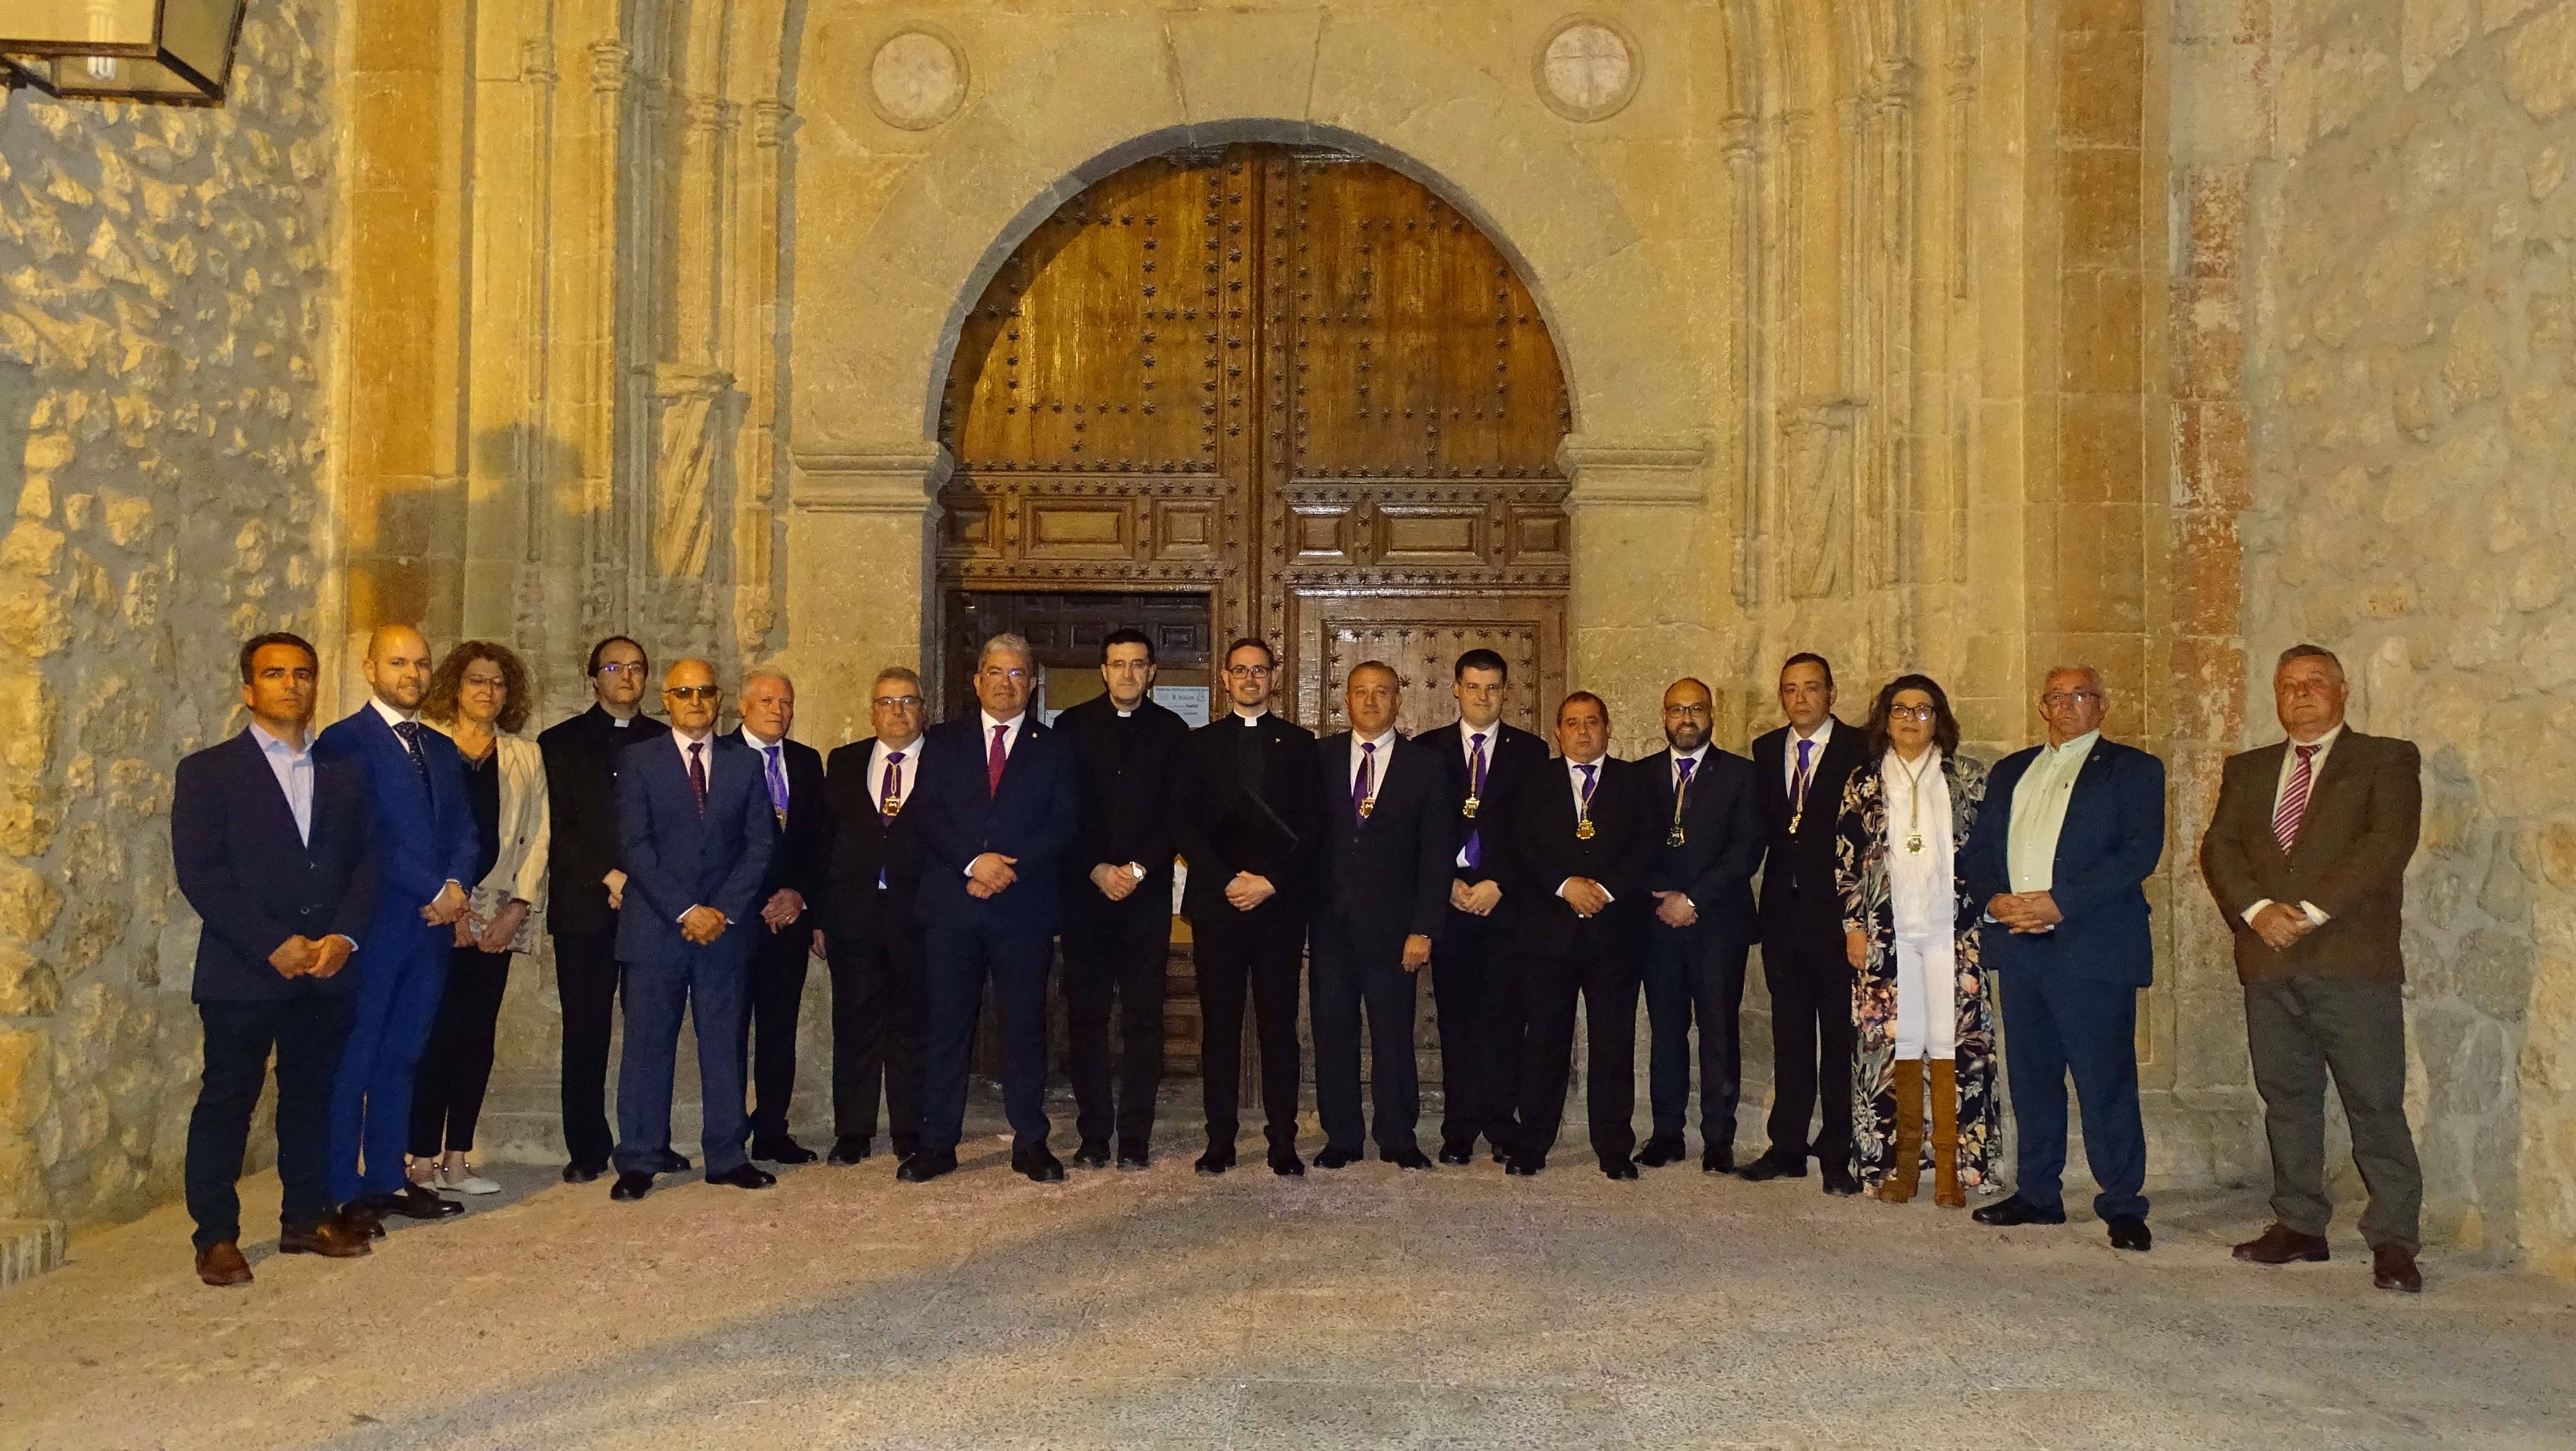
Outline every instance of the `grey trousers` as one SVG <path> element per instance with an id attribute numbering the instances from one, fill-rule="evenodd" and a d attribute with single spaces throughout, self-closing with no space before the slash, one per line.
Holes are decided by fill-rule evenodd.
<path id="1" fill-rule="evenodd" d="M 2254 1081 L 2265 1107 L 2265 1127 L 2274 1169 L 2273 1212 L 2280 1224 L 2302 1233 L 2323 1235 L 2333 1214 L 2324 1186 L 2324 1096 L 2329 1072 L 2343 1103 L 2351 1133 L 2353 1157 L 2370 1197 L 2358 1225 L 2367 1242 L 2418 1249 L 2422 1177 L 2405 1110 L 2405 1030 L 2401 986 L 2307 976 L 2247 984 L 2243 988 Z"/>

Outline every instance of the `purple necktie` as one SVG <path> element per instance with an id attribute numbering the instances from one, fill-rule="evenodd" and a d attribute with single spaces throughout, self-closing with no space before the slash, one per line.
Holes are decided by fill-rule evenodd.
<path id="1" fill-rule="evenodd" d="M 1797 742 L 1797 763 L 1794 777 L 1790 790 L 1790 804 L 1794 813 L 1801 808 L 1811 780 L 1810 757 L 1813 745 L 1812 739 L 1803 739 Z"/>
<path id="2" fill-rule="evenodd" d="M 774 810 L 783 821 L 789 802 L 788 784 L 784 773 L 781 759 L 783 747 L 779 744 L 761 747 L 766 757 L 765 776 Z"/>
<path id="3" fill-rule="evenodd" d="M 1580 792 L 1579 807 L 1581 814 L 1588 815 L 1588 805 L 1593 795 L 1597 783 L 1595 775 L 1597 764 L 1578 764 L 1577 769 L 1583 773 L 1584 779 Z"/>
<path id="4" fill-rule="evenodd" d="M 1362 807 L 1373 797 L 1373 757 L 1376 747 L 1375 743 L 1362 742 L 1362 756 L 1360 768 L 1352 789 L 1352 803 L 1355 814 L 1365 820 L 1367 813 Z"/>
<path id="5" fill-rule="evenodd" d="M 881 824 L 892 820 L 899 809 L 901 801 L 901 781 L 899 765 L 904 759 L 904 752 L 895 751 L 887 754 L 880 795 L 879 810 Z"/>
<path id="6" fill-rule="evenodd" d="M 1486 774 L 1485 733 L 1478 732 L 1471 735 L 1471 777 L 1470 796 L 1480 801 Z M 1481 869 L 1481 849 L 1480 828 L 1471 828 L 1470 834 L 1462 848 L 1462 860 L 1469 870 Z"/>
<path id="7" fill-rule="evenodd" d="M 698 814 L 704 816 L 708 798 L 708 778 L 702 757 L 703 743 L 692 742 L 688 748 L 688 769 Z"/>

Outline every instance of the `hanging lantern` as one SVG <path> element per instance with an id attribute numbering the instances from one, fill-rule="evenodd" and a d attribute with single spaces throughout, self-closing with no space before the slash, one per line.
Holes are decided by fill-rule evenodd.
<path id="1" fill-rule="evenodd" d="M 222 102 L 246 0 L 8 0 L 0 6 L 0 65 L 58 98 L 113 98 L 210 106 Z"/>

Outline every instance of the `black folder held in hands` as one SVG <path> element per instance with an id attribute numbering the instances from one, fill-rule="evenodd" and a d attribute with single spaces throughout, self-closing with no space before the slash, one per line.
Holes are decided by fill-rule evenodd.
<path id="1" fill-rule="evenodd" d="M 1267 877 L 1291 859 L 1303 839 L 1258 795 L 1248 791 L 1241 793 L 1219 823 L 1239 869 Z"/>

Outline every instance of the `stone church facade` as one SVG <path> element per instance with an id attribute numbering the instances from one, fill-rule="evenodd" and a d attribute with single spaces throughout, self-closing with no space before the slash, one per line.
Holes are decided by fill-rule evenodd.
<path id="1" fill-rule="evenodd" d="M 1377 600 L 1510 583 L 1548 610 L 1562 679 L 1609 700 L 1623 756 L 1647 751 L 1662 684 L 1690 672 L 1718 686 L 1721 743 L 1767 728 L 1778 658 L 1821 649 L 1854 699 L 1904 667 L 1947 682 L 1980 754 L 2033 737 L 2037 680 L 2053 663 L 2097 663 L 2117 691 L 2111 730 L 2169 760 L 2173 838 L 2154 884 L 2160 973 L 2140 1021 L 2153 1173 L 2172 1183 L 2248 1182 L 2264 1165 L 2226 939 L 2191 864 L 2224 754 L 2270 737 L 2268 660 L 2297 638 L 2333 646 L 2353 668 L 2357 722 L 2422 743 L 2428 817 L 2409 887 L 2411 1082 L 2435 1234 L 2576 1275 L 2576 624 L 2565 600 L 2576 510 L 2576 0 L 1655 0 L 1184 4 L 670 0 L 467 6 L 451 0 L 252 0 L 228 105 L 214 112 L 59 103 L 22 89 L 0 101 L 0 458 L 17 460 L 0 611 L 0 1217 L 107 1222 L 173 1197 L 196 1052 L 185 988 L 196 923 L 170 884 L 165 812 L 176 758 L 234 728 L 231 642 L 279 626 L 327 642 L 342 712 L 358 701 L 352 643 L 382 621 L 512 642 L 540 673 L 541 721 L 580 703 L 582 651 L 604 632 L 797 674 L 801 736 L 825 747 L 864 732 L 867 677 L 887 662 L 939 667 L 951 594 L 965 584 L 1243 594 L 1254 626 L 1296 619 L 1301 578 Z M 1489 242 L 1562 372 L 1562 425 L 1507 484 L 1441 459 L 1363 482 L 1278 473 L 1295 518 L 1346 513 L 1310 577 L 1264 557 L 1272 534 L 1224 523 L 1229 439 L 1175 477 L 1046 458 L 1002 482 L 950 445 L 961 345 L 1014 260 L 1115 177 L 1170 154 L 1222 159 L 1327 155 L 1385 169 Z M 543 962 L 520 964 L 505 1021 L 503 1067 L 551 1071 L 553 995 Z M 1253 460 L 1303 404 L 1286 348 L 1243 410 Z M 1232 408 L 1227 355 L 1210 301 L 1207 407 Z M 1210 269 L 1231 244 L 1213 198 Z"/>

